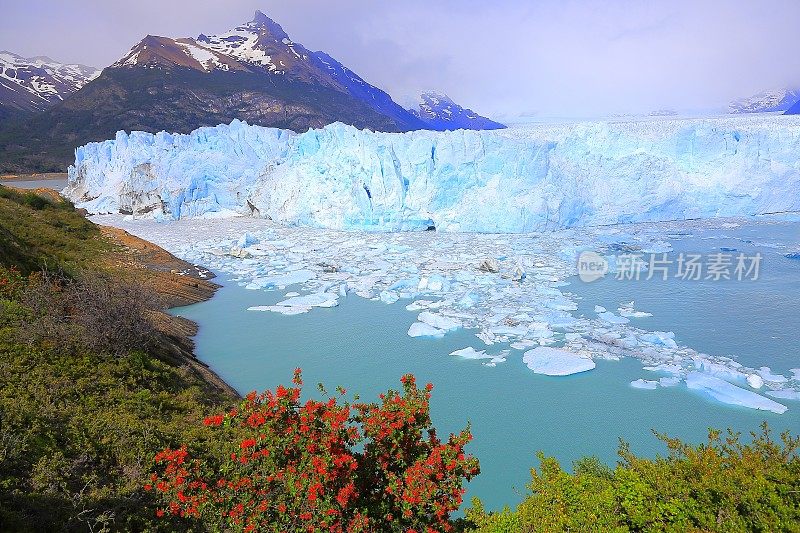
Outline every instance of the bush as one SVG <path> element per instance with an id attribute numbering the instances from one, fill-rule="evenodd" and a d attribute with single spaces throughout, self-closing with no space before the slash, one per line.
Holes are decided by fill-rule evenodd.
<path id="1" fill-rule="evenodd" d="M 146 351 L 152 348 L 157 338 L 157 333 L 151 319 L 151 314 L 162 307 L 157 298 L 140 285 L 112 280 L 95 273 L 74 279 L 44 270 L 24 278 L 14 269 L 0 269 L 0 297 L 17 301 L 27 312 L 23 318 L 15 323 L 17 341 L 31 346 L 45 344 L 62 352 L 75 353 L 82 350 L 100 354 L 123 356 L 135 351 Z"/>
<path id="2" fill-rule="evenodd" d="M 178 516 L 199 521 L 214 530 L 255 531 L 449 531 L 452 527 L 448 518 L 460 505 L 464 490 L 461 484 L 479 473 L 478 460 L 464 454 L 464 447 L 471 437 L 467 429 L 443 442 L 437 436 L 429 416 L 430 385 L 420 391 L 411 375 L 403 376 L 403 393 L 389 390 L 378 403 L 347 403 L 343 390 L 326 401 L 300 401 L 302 380 L 298 369 L 291 388 L 282 387 L 258 395 L 251 393 L 238 409 L 206 419 L 205 424 L 218 430 L 218 439 L 227 444 L 224 457 L 198 458 L 185 447 L 165 450 L 155 457 L 157 469 L 146 489 L 157 492 L 164 502 L 156 512 L 159 516 Z"/>
<path id="3" fill-rule="evenodd" d="M 718 431 L 711 431 L 707 444 L 694 446 L 660 435 L 670 452 L 667 458 L 648 459 L 635 456 L 624 442 L 620 448 L 621 463 L 612 471 L 594 459 L 585 459 L 575 464 L 573 475 L 563 471 L 555 459 L 540 455 L 540 469 L 532 471 L 530 494 L 513 513 L 507 509 L 500 513 L 486 514 L 478 500 L 467 515 L 479 532 L 597 531 L 800 531 L 800 460 L 797 455 L 800 439 L 784 433 L 777 442 L 765 423 L 760 434 L 752 433 L 752 443 L 743 444 L 739 435 L 729 431 L 724 440 Z"/>

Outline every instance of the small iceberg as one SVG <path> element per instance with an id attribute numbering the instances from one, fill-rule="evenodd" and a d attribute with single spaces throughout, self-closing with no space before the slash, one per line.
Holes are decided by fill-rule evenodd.
<path id="1" fill-rule="evenodd" d="M 700 372 L 690 372 L 685 379 L 688 389 L 699 391 L 725 404 L 735 405 L 782 414 L 786 411 L 787 407 L 772 400 L 748 390 L 738 387 L 720 378 Z"/>
<path id="2" fill-rule="evenodd" d="M 449 353 L 452 356 L 457 356 L 465 359 L 474 360 L 481 360 L 488 359 L 489 363 L 484 363 L 484 365 L 494 367 L 498 363 L 502 363 L 506 361 L 506 356 L 508 355 L 508 351 L 504 351 L 497 355 L 493 355 L 487 354 L 485 350 L 475 350 L 472 346 Z"/>
<path id="3" fill-rule="evenodd" d="M 446 331 L 441 329 L 436 328 L 428 324 L 421 322 L 414 322 L 409 329 L 407 334 L 411 337 L 425 337 L 440 338 L 445 335 Z"/>
<path id="4" fill-rule="evenodd" d="M 655 390 L 659 385 L 659 381 L 640 379 L 630 382 L 631 387 L 639 389 L 648 390 Z"/>
<path id="5" fill-rule="evenodd" d="M 438 314 L 425 311 L 418 316 L 418 321 L 427 324 L 432 327 L 441 330 L 448 331 L 453 331 L 461 328 L 462 324 L 461 321 Z"/>
<path id="6" fill-rule="evenodd" d="M 301 314 L 309 312 L 313 307 L 324 308 L 330 308 L 338 305 L 338 295 L 330 293 L 317 293 L 308 295 L 291 297 L 272 306 L 256 306 L 248 308 L 248 311 L 258 311 L 273 312 L 289 316 Z"/>
<path id="7" fill-rule="evenodd" d="M 551 376 L 565 376 L 588 371 L 594 369 L 596 365 L 592 360 L 561 349 L 546 347 L 538 347 L 526 352 L 523 356 L 523 361 L 534 373 Z"/>

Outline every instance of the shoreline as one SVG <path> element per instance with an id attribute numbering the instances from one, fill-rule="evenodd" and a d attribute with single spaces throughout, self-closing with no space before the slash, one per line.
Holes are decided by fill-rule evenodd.
<path id="1" fill-rule="evenodd" d="M 65 179 L 69 178 L 67 172 L 52 172 L 50 173 L 22 173 L 0 174 L 0 182 L 47 181 L 52 181 Z"/>
<path id="2" fill-rule="evenodd" d="M 199 330 L 199 325 L 188 319 L 168 314 L 168 310 L 210 300 L 222 286 L 211 281 L 217 275 L 201 265 L 195 265 L 177 257 L 155 244 L 133 235 L 121 229 L 91 222 L 97 226 L 104 238 L 119 248 L 120 253 L 115 253 L 101 259 L 103 266 L 125 272 L 154 292 L 164 305 L 164 310 L 158 312 L 152 317 L 156 329 L 163 335 L 166 342 L 161 346 L 163 357 L 178 367 L 186 367 L 219 392 L 236 400 L 241 399 L 241 395 L 195 354 L 195 337 Z M 22 192 L 30 192 L 53 199 L 62 197 L 58 191 L 46 188 L 28 189 L 5 185 L 10 188 Z M 60 180 L 67 175 L 53 173 L 45 175 L 34 175 L 36 180 Z M 14 175 L 17 179 L 12 181 L 30 181 L 29 175 Z M 8 175 L 3 175 L 0 180 L 8 180 Z"/>
<path id="3" fill-rule="evenodd" d="M 177 257 L 158 246 L 118 228 L 97 224 L 103 235 L 124 250 L 124 254 L 129 260 L 128 264 L 118 263 L 114 266 L 147 271 L 144 284 L 155 292 L 164 302 L 165 310 L 156 314 L 153 318 L 157 328 L 166 338 L 167 358 L 178 366 L 188 366 L 191 371 L 199 375 L 210 385 L 235 399 L 241 399 L 241 395 L 209 366 L 198 358 L 195 352 L 195 338 L 200 328 L 196 322 L 182 317 L 170 315 L 164 311 L 210 300 L 222 286 L 211 281 L 217 275 L 204 267 L 192 264 Z"/>

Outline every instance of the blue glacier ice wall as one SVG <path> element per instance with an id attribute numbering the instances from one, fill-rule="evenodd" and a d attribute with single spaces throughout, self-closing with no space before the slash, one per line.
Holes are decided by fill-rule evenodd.
<path id="1" fill-rule="evenodd" d="M 431 227 L 444 231 L 521 232 L 576 226 L 741 215 L 800 210 L 800 118 L 775 116 L 559 125 L 500 131 L 413 132 L 402 134 L 377 133 L 337 124 L 299 134 L 283 130 L 251 126 L 239 121 L 182 135 L 119 132 L 114 140 L 88 144 L 77 149 L 66 192 L 77 204 L 93 213 L 118 212 L 172 219 L 242 214 L 269 218 L 280 223 L 342 229 L 409 230 Z"/>

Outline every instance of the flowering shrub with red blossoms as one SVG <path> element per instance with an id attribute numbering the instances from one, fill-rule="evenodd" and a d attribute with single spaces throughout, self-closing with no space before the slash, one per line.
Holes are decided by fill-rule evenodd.
<path id="1" fill-rule="evenodd" d="M 199 520 L 212 528 L 240 531 L 304 531 L 361 532 L 384 531 L 426 532 L 451 530 L 450 513 L 459 508 L 464 492 L 463 483 L 479 473 L 478 460 L 464 453 L 464 447 L 471 438 L 468 428 L 444 442 L 438 438 L 428 413 L 432 385 L 419 389 L 412 374 L 402 377 L 403 392 L 390 390 L 376 403 L 348 403 L 343 389 L 326 401 L 301 401 L 302 374 L 296 370 L 292 387 L 279 386 L 276 390 L 249 394 L 238 409 L 205 419 L 205 424 L 219 429 L 219 439 L 227 444 L 224 457 L 204 460 L 191 455 L 186 447 L 164 450 L 156 456 L 156 470 L 146 488 L 159 494 L 164 504 L 155 514 Z"/>

